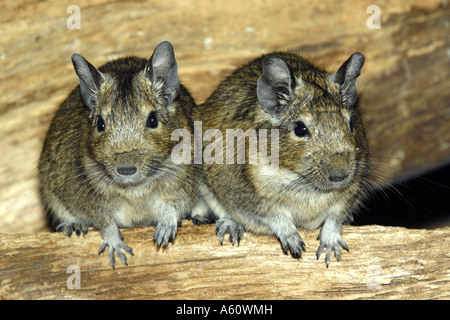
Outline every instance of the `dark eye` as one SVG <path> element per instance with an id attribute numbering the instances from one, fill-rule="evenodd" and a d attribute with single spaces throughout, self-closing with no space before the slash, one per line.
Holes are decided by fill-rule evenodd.
<path id="1" fill-rule="evenodd" d="M 298 137 L 305 137 L 310 135 L 309 131 L 305 124 L 301 121 L 299 121 L 295 123 L 294 132 Z"/>
<path id="2" fill-rule="evenodd" d="M 146 124 L 147 128 L 152 128 L 152 129 L 157 127 L 158 125 L 158 120 L 156 116 L 155 112 L 152 111 L 149 115 L 147 119 L 147 120 Z"/>
<path id="3" fill-rule="evenodd" d="M 103 132 L 105 129 L 105 123 L 103 117 L 100 115 L 98 115 L 97 120 L 97 128 L 98 132 Z"/>

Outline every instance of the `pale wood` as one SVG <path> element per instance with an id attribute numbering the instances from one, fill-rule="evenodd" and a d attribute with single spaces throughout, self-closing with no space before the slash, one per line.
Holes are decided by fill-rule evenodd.
<path id="1" fill-rule="evenodd" d="M 0 234 L 0 299 L 244 299 L 450 299 L 450 257 L 449 250 L 450 227 L 431 230 L 412 230 L 401 228 L 373 226 L 355 227 L 344 227 L 343 235 L 349 246 L 350 252 L 343 252 L 340 262 L 332 261 L 327 270 L 322 257 L 318 262 L 315 257 L 317 232 L 300 232 L 307 245 L 307 250 L 299 261 L 283 253 L 276 238 L 246 234 L 237 248 L 226 242 L 221 247 L 215 237 L 213 225 L 195 226 L 190 222 L 186 222 L 179 228 L 175 243 L 165 251 L 157 251 L 151 240 L 154 228 L 149 227 L 123 231 L 126 242 L 132 247 L 135 255 L 128 258 L 128 268 L 119 262 L 114 271 L 109 264 L 107 256 L 98 256 L 97 251 L 102 238 L 97 231 L 90 231 L 85 238 L 68 238 L 59 233 L 42 233 L 31 235 L 16 235 Z M 67 289 L 67 280 L 73 273 L 67 273 L 67 268 L 72 265 L 79 266 L 81 273 L 80 289 Z"/>

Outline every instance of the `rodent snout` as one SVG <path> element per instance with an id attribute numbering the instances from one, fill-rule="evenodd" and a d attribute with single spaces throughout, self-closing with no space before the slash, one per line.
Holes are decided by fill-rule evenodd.
<path id="1" fill-rule="evenodd" d="M 113 178 L 113 180 L 117 182 L 122 185 L 131 185 L 138 184 L 145 179 L 145 174 L 141 167 L 142 159 L 139 157 L 138 152 L 133 151 L 127 152 L 116 153 L 115 157 L 110 160 L 110 172 Z"/>
<path id="2" fill-rule="evenodd" d="M 339 172 L 334 172 L 329 175 L 328 178 L 329 181 L 335 183 L 341 182 L 345 180 L 348 176 L 349 175 L 347 172 L 341 171 Z"/>
<path id="3" fill-rule="evenodd" d="M 320 168 L 322 172 L 323 177 L 328 188 L 340 188 L 345 187 L 348 183 L 353 170 L 352 171 L 351 162 L 348 156 L 349 155 L 337 153 L 327 160 L 323 159 L 320 162 Z"/>
<path id="4" fill-rule="evenodd" d="M 115 166 L 113 170 L 114 170 L 113 176 L 115 181 L 124 186 L 140 184 L 143 181 L 144 177 L 141 170 L 134 164 L 127 163 L 123 163 Z"/>
<path id="5" fill-rule="evenodd" d="M 116 170 L 120 175 L 126 176 L 130 176 L 136 173 L 137 171 L 137 167 L 135 166 L 120 166 L 122 167 L 117 167 Z"/>

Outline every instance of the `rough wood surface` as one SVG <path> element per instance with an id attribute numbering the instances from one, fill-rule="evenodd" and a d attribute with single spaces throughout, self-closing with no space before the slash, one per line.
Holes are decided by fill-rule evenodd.
<path id="1" fill-rule="evenodd" d="M 299 53 L 330 70 L 335 70 L 352 52 L 359 51 L 366 55 L 366 63 L 358 83 L 361 106 L 364 110 L 374 161 L 387 178 L 401 179 L 449 161 L 450 157 L 450 79 L 450 10 L 446 1 L 377 1 L 381 11 L 381 29 L 367 28 L 369 2 L 361 0 L 314 2 L 305 0 L 247 1 L 169 0 L 165 1 L 131 2 L 105 0 L 76 1 L 81 11 L 81 29 L 67 29 L 66 22 L 72 13 L 67 13 L 68 2 L 57 1 L 30 1 L 0 1 L 0 233 L 34 232 L 47 230 L 37 191 L 36 165 L 47 128 L 55 110 L 78 83 L 69 57 L 75 52 L 82 54 L 97 66 L 128 53 L 148 57 L 159 42 L 169 40 L 174 44 L 181 80 L 191 91 L 197 102 L 202 102 L 220 81 L 237 66 L 262 53 L 272 50 L 289 50 Z"/>
<path id="2" fill-rule="evenodd" d="M 0 299 L 266 299 L 450 299 L 450 257 L 449 250 L 450 228 L 427 230 L 414 230 L 381 226 L 344 227 L 344 239 L 348 242 L 350 253 L 344 252 L 340 262 L 332 261 L 327 270 L 323 261 L 323 255 L 318 262 L 315 257 L 317 232 L 300 232 L 308 246 L 300 261 L 282 253 L 281 247 L 275 238 L 251 235 L 246 233 L 238 248 L 225 241 L 222 247 L 217 242 L 212 225 L 196 226 L 186 221 L 179 229 L 175 244 L 170 246 L 166 251 L 157 251 L 151 241 L 154 228 L 141 228 L 123 231 L 126 242 L 133 248 L 135 255 L 128 258 L 128 267 L 119 263 L 113 271 L 106 256 L 98 256 L 97 252 L 101 239 L 99 232 L 91 231 L 83 238 L 68 238 L 59 233 L 43 233 L 31 235 L 16 235 L 0 234 Z M 66 270 L 74 265 L 80 268 L 80 289 L 68 289 L 66 280 L 74 274 Z"/>

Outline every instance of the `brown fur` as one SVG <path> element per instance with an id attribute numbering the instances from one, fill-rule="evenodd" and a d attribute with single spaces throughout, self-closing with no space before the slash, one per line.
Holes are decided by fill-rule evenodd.
<path id="1" fill-rule="evenodd" d="M 195 104 L 189 93 L 183 86 L 170 108 L 162 104 L 156 87 L 144 73 L 148 60 L 134 57 L 128 57 L 109 62 L 98 70 L 106 77 L 97 94 L 97 107 L 91 111 L 84 103 L 78 86 L 61 105 L 50 126 L 43 148 L 39 163 L 39 172 L 43 202 L 48 208 L 54 228 L 70 236 L 74 230 L 78 235 L 87 233 L 88 227 L 95 227 L 101 231 L 105 241 L 100 251 L 109 244 L 111 262 L 114 267 L 114 249 L 125 262 L 120 247 L 131 254 L 131 249 L 120 243 L 115 247 L 114 243 L 122 236 L 116 227 L 130 227 L 160 224 L 162 234 L 154 236 L 158 245 L 166 246 L 168 240 L 172 240 L 177 226 L 190 212 L 196 197 L 195 179 L 192 166 L 173 164 L 170 158 L 172 148 L 177 143 L 170 140 L 173 129 L 182 128 L 192 132 L 191 112 Z M 138 170 L 136 180 L 123 182 L 114 170 L 122 164 L 134 164 Z M 159 122 L 155 129 L 146 127 L 147 118 L 153 110 Z M 98 133 L 97 124 L 99 114 L 104 118 L 105 130 Z M 164 215 L 171 216 L 169 224 Z"/>
<path id="2" fill-rule="evenodd" d="M 203 176 L 200 183 L 200 190 L 207 205 L 219 219 L 217 230 L 221 242 L 225 232 L 238 241 L 243 228 L 254 233 L 274 235 L 279 238 L 285 251 L 290 250 L 293 256 L 299 256 L 304 242 L 293 233 L 295 228 L 314 229 L 321 227 L 327 219 L 331 219 L 339 232 L 342 222 L 349 221 L 363 196 L 369 173 L 368 146 L 359 109 L 354 105 L 345 108 L 346 93 L 341 85 L 332 81 L 332 74 L 321 70 L 297 55 L 288 53 L 273 53 L 258 58 L 237 70 L 221 84 L 205 102 L 197 108 L 194 119 L 202 121 L 203 130 L 215 128 L 221 130 L 224 140 L 224 158 L 226 153 L 225 146 L 226 129 L 240 128 L 245 131 L 249 129 L 279 129 L 279 168 L 276 173 L 266 165 L 248 163 L 248 150 L 245 164 L 219 164 L 203 165 Z M 258 100 L 257 82 L 262 73 L 262 66 L 265 59 L 272 56 L 280 57 L 288 67 L 292 84 L 292 98 L 286 98 L 280 93 L 280 108 L 286 108 L 279 119 L 264 111 Z M 328 182 L 329 172 L 343 169 L 350 173 L 345 185 L 336 187 Z M 310 138 L 296 137 L 293 129 L 296 121 L 304 121 L 310 133 Z M 324 244 L 328 251 L 332 249 L 339 253 L 335 243 Z M 353 133 L 350 127 L 350 117 L 354 126 Z M 271 149 L 269 136 L 268 154 Z"/>

